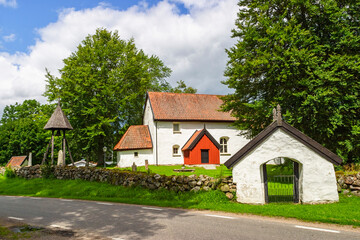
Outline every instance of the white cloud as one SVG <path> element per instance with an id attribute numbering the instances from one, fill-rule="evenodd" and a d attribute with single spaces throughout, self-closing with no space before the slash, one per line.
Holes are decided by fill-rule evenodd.
<path id="1" fill-rule="evenodd" d="M 67 58 L 76 48 L 79 43 L 89 34 L 93 34 L 97 28 L 102 27 L 112 30 L 118 30 L 120 37 L 126 39 L 134 37 L 136 46 L 149 55 L 157 55 L 169 67 L 173 70 L 172 76 L 167 80 L 174 86 L 178 80 L 184 80 L 187 85 L 197 88 L 199 93 L 207 93 L 226 94 L 230 90 L 219 82 L 224 79 L 223 75 L 227 59 L 225 48 L 229 48 L 234 44 L 234 40 L 230 38 L 232 29 L 234 25 L 237 9 L 237 0 L 208 1 L 198 0 L 165 0 L 152 7 L 148 7 L 145 2 L 122 11 L 102 5 L 95 8 L 82 10 L 66 9 L 61 11 L 57 21 L 37 30 L 39 37 L 34 45 L 29 47 L 29 53 L 18 53 L 11 55 L 5 52 L 0 52 L 0 71 L 2 75 L 0 82 L 0 112 L 5 105 L 33 98 L 44 101 L 42 94 L 45 88 L 45 67 L 49 69 L 51 73 L 58 76 L 58 69 L 63 67 L 62 59 Z M 180 15 L 176 5 L 181 2 L 189 9 L 189 14 Z"/>
<path id="2" fill-rule="evenodd" d="M 15 41 L 16 35 L 14 34 L 9 34 L 11 35 L 3 36 L 4 41 L 7 42 L 11 42 Z"/>
<path id="3" fill-rule="evenodd" d="M 0 5 L 2 5 L 6 7 L 11 7 L 15 8 L 17 7 L 17 3 L 16 0 L 0 0 Z"/>

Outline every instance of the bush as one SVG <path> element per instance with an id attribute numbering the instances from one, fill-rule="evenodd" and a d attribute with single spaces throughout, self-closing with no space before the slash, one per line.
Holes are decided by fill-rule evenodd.
<path id="1" fill-rule="evenodd" d="M 6 168 L 4 173 L 4 177 L 7 178 L 15 178 L 16 176 L 15 172 L 14 170 L 10 168 Z"/>
<path id="2" fill-rule="evenodd" d="M 356 172 L 360 171 L 360 164 L 356 163 L 355 164 L 353 163 L 349 164 L 343 166 L 345 171 L 348 172 Z"/>

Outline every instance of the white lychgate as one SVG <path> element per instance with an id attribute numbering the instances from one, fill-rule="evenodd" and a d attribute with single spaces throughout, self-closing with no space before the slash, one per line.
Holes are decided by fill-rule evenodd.
<path id="1" fill-rule="evenodd" d="M 297 174 L 294 185 L 294 194 L 298 194 L 295 199 L 299 202 L 304 203 L 318 203 L 335 202 L 339 200 L 336 179 L 333 164 L 337 165 L 341 163 L 342 159 L 315 141 L 281 119 L 280 107 L 278 107 L 278 113 L 272 124 L 270 125 L 241 149 L 224 164 L 229 168 L 232 168 L 234 182 L 237 184 L 237 201 L 244 203 L 258 204 L 262 204 L 266 203 L 268 198 L 267 193 L 266 171 L 264 165 L 271 160 L 279 158 L 286 158 L 295 162 Z"/>

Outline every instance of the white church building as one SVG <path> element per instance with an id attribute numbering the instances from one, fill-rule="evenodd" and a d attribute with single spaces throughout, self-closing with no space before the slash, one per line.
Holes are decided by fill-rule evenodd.
<path id="1" fill-rule="evenodd" d="M 183 164 L 188 165 L 211 164 L 223 164 L 248 142 L 232 124 L 236 120 L 227 112 L 223 112 L 219 111 L 223 102 L 218 95 L 177 93 L 157 92 L 148 92 L 146 98 L 143 117 L 143 125 L 135 125 L 131 126 L 116 145 L 113 150 L 117 152 L 117 159 L 118 167 L 129 167 L 135 162 L 136 166 L 141 166 L 145 165 L 145 160 L 148 160 L 149 165 L 168 165 Z"/>
<path id="2" fill-rule="evenodd" d="M 148 92 L 144 108 L 143 125 L 130 126 L 128 130 L 114 148 L 117 153 L 118 167 L 129 167 L 134 163 L 138 166 L 145 165 L 146 159 L 150 165 L 171 165 L 180 164 L 189 165 L 222 164 L 232 170 L 233 180 L 237 185 L 237 201 L 244 203 L 262 204 L 274 201 L 279 198 L 286 197 L 296 203 L 326 203 L 339 201 L 333 164 L 338 165 L 342 163 L 342 159 L 338 156 L 284 121 L 282 118 L 280 106 L 273 110 L 274 121 L 255 137 L 250 140 L 243 137 L 231 124 L 236 120 L 229 113 L 219 111 L 222 104 L 221 96 L 215 95 L 153 92 Z M 291 162 L 293 174 L 287 175 L 268 176 L 267 165 L 280 165 L 284 159 Z M 283 180 L 289 178 L 288 189 L 284 189 L 284 185 L 274 185 L 275 179 Z"/>

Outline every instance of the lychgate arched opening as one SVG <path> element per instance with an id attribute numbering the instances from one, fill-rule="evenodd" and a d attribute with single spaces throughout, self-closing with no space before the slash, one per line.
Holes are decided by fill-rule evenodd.
<path id="1" fill-rule="evenodd" d="M 264 183 L 264 194 L 266 203 L 277 202 L 290 202 L 299 203 L 300 198 L 299 195 L 300 183 L 299 179 L 300 173 L 300 164 L 296 161 L 289 158 L 282 157 L 278 157 L 265 162 L 262 166 L 263 177 Z"/>

